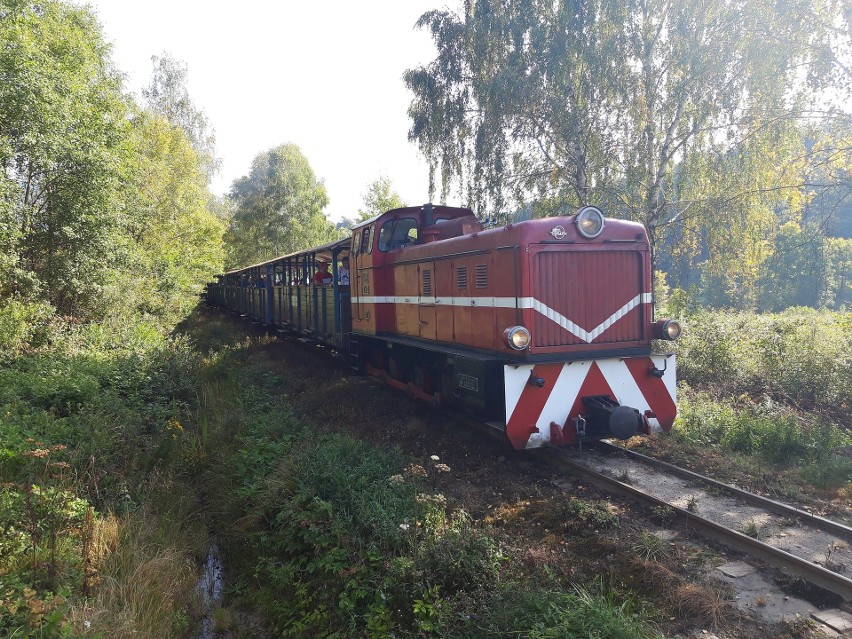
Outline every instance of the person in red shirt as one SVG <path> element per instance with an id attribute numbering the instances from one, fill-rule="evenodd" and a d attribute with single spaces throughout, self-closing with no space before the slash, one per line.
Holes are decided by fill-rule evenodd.
<path id="1" fill-rule="evenodd" d="M 332 276 L 328 269 L 328 263 L 323 261 L 319 262 L 319 270 L 313 275 L 313 285 L 330 285 L 332 282 Z"/>

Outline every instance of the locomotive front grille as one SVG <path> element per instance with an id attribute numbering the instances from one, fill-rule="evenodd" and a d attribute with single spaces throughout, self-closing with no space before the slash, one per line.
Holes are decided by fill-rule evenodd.
<path id="1" fill-rule="evenodd" d="M 638 304 L 623 315 L 612 321 L 617 313 L 643 292 L 642 276 L 643 254 L 637 251 L 616 250 L 594 251 L 560 250 L 542 250 L 536 254 L 533 263 L 533 292 L 535 299 L 551 311 L 568 321 L 546 316 L 543 312 L 534 312 L 533 343 L 535 347 L 550 347 L 631 342 L 643 339 L 642 305 Z M 567 329 L 559 323 L 572 323 L 581 330 Z M 605 330 L 598 329 L 609 319 L 613 324 Z"/>

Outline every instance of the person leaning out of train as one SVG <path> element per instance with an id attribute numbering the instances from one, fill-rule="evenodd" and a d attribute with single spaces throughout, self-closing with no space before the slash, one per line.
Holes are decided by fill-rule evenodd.
<path id="1" fill-rule="evenodd" d="M 349 258 L 345 256 L 342 260 L 342 265 L 338 271 L 338 284 L 347 286 L 350 285 Z"/>
<path id="2" fill-rule="evenodd" d="M 328 269 L 328 263 L 323 261 L 319 262 L 319 270 L 314 274 L 312 283 L 315 285 L 330 285 L 332 282 L 332 276 Z"/>

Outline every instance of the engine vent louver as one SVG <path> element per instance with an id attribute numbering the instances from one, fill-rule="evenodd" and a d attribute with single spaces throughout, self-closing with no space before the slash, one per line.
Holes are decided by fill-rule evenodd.
<path id="1" fill-rule="evenodd" d="M 468 284 L 467 266 L 461 266 L 456 268 L 456 273 L 457 289 L 462 290 L 466 289 Z"/>
<path id="2" fill-rule="evenodd" d="M 487 288 L 488 284 L 488 273 L 487 264 L 477 264 L 475 268 L 475 287 L 478 289 L 482 289 Z"/>
<path id="3" fill-rule="evenodd" d="M 422 296 L 432 296 L 432 285 L 431 270 L 422 270 Z"/>

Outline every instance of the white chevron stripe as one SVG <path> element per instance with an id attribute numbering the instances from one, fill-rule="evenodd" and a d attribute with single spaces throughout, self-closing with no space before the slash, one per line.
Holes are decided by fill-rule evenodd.
<path id="1" fill-rule="evenodd" d="M 588 360 L 565 363 L 536 422 L 539 429 L 547 432 L 547 437 L 549 441 L 549 426 L 552 421 L 560 425 L 564 425 L 568 414 L 591 368 L 593 361 Z"/>
<path id="2" fill-rule="evenodd" d="M 444 298 L 409 296 L 374 296 L 352 297 L 352 303 L 373 304 L 432 304 L 446 306 L 490 308 L 509 308 L 532 309 L 539 313 L 585 342 L 590 343 L 641 303 L 651 303 L 653 299 L 652 293 L 644 293 L 636 296 L 591 331 L 586 330 L 537 299 L 532 297 L 517 298 L 513 297 L 456 297 Z"/>

